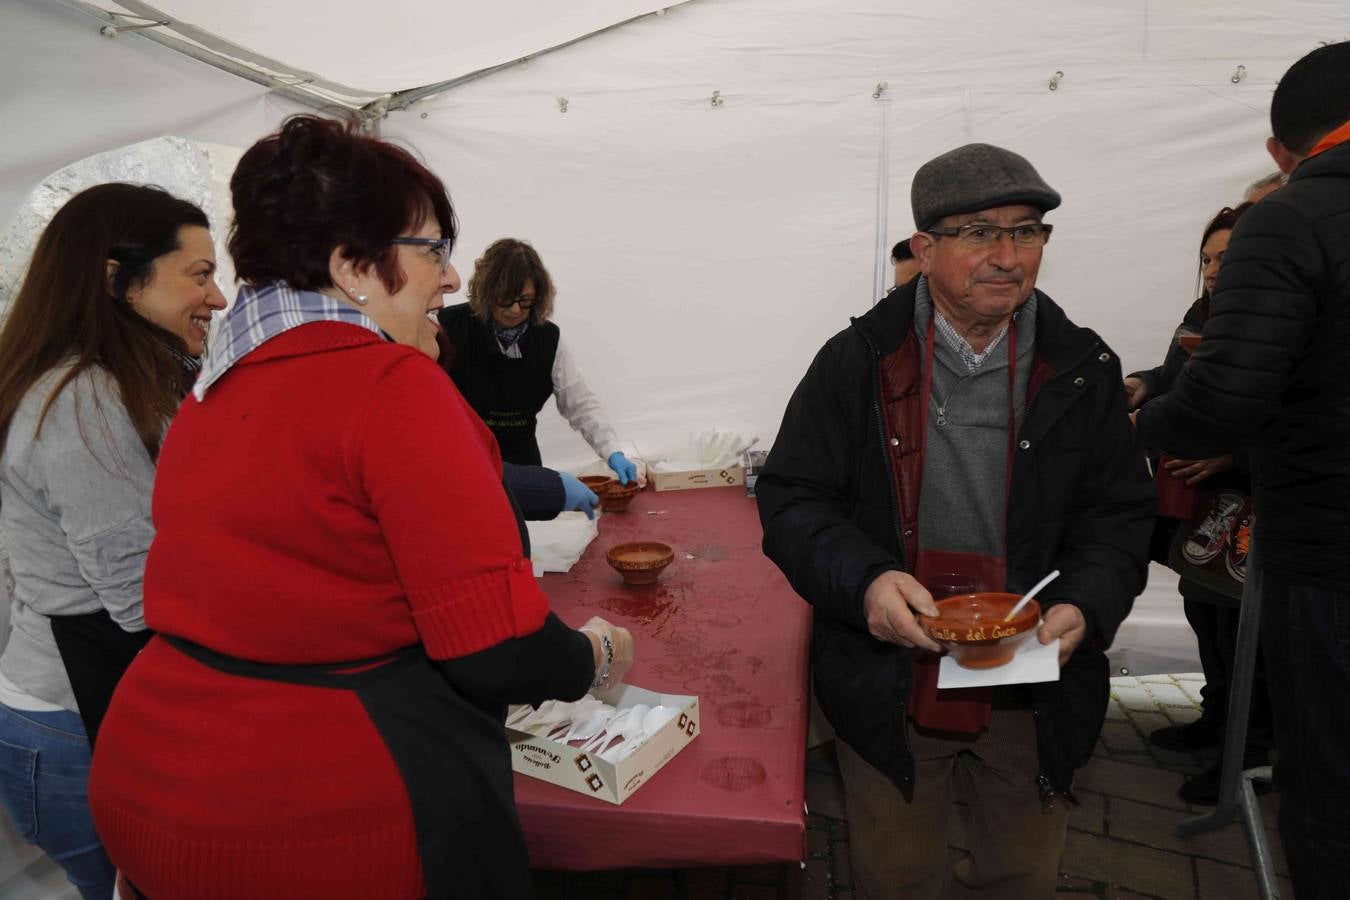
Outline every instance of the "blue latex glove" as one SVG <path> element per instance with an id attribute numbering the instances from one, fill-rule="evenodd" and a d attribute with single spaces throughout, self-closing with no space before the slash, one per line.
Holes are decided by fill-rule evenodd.
<path id="1" fill-rule="evenodd" d="M 607 464 L 617 475 L 621 483 L 626 485 L 636 481 L 637 475 L 636 466 L 620 451 L 616 451 L 608 457 Z"/>
<path id="2" fill-rule="evenodd" d="M 595 519 L 595 509 L 599 501 L 599 497 L 575 476 L 565 471 L 558 471 L 564 490 L 564 510 L 579 510 L 584 511 L 589 519 Z"/>

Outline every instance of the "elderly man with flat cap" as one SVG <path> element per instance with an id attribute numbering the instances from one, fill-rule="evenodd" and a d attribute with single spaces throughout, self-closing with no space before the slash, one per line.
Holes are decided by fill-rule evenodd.
<path id="1" fill-rule="evenodd" d="M 1054 896 L 1075 769 L 1088 760 L 1104 720 L 1108 696 L 1106 649 L 1145 581 L 1154 499 L 1141 448 L 1127 418 L 1117 356 L 1093 331 L 1077 326 L 1035 283 L 1051 226 L 1041 219 L 1061 201 L 1024 157 L 994 146 L 971 143 L 921 166 L 913 181 L 914 251 L 923 275 L 898 288 L 824 344 L 794 393 L 757 487 L 765 550 L 814 609 L 813 676 L 819 703 L 836 731 L 846 798 L 855 889 L 866 898 L 963 896 L 1033 898 Z M 936 613 L 933 594 L 974 590 L 1024 592 L 1053 568 L 1063 574 L 1039 595 L 1044 620 L 1035 636 L 1043 645 L 1058 640 L 1059 679 L 1038 684 L 938 690 L 935 645 L 922 630 L 915 615 Z M 969 801 L 968 857 L 949 866 L 946 849 L 953 798 Z"/>

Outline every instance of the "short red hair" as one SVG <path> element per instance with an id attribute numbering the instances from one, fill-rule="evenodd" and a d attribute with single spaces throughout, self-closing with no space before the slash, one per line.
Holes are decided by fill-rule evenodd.
<path id="1" fill-rule="evenodd" d="M 239 279 L 257 285 L 280 280 L 299 290 L 318 290 L 333 286 L 328 266 L 333 249 L 343 246 L 360 268 L 373 267 L 391 293 L 400 289 L 404 281 L 393 239 L 435 217 L 443 237 L 455 241 L 458 223 L 442 181 L 404 148 L 357 132 L 352 125 L 311 115 L 300 115 L 289 118 L 277 132 L 260 140 L 243 155 L 230 181 L 235 215 L 228 244 Z"/>

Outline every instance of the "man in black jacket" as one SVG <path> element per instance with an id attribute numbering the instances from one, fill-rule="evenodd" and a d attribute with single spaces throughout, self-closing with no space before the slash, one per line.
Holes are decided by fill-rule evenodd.
<path id="1" fill-rule="evenodd" d="M 920 168 L 913 181 L 914 249 L 924 276 L 901 286 L 824 345 L 792 397 L 757 488 L 766 552 L 814 609 L 812 656 L 816 696 L 837 733 L 848 808 L 855 886 L 864 897 L 940 897 L 955 878 L 980 896 L 1051 897 L 1054 893 L 1074 769 L 1089 758 L 1105 716 L 1109 679 L 1104 651 L 1144 583 L 1154 501 L 1143 453 L 1128 423 L 1116 355 L 1091 331 L 1074 325 L 1051 299 L 1033 288 L 1050 226 L 1040 220 L 1061 201 L 1024 158 L 1000 148 L 975 143 L 943 154 Z M 1038 596 L 1045 613 L 1038 640 L 1060 640 L 1060 680 L 972 695 L 937 690 L 924 650 L 937 650 L 913 614 L 935 612 L 928 586 L 955 572 L 982 590 L 1024 591 L 1056 567 L 1063 574 Z M 945 861 L 953 782 L 959 780 L 971 791 L 970 857 L 951 869 Z"/>
<path id="2" fill-rule="evenodd" d="M 1262 642 L 1275 715 L 1277 788 L 1281 791 L 1280 830 L 1299 898 L 1344 897 L 1344 861 L 1350 854 L 1350 380 L 1344 367 L 1350 342 L 1350 42 L 1315 49 L 1287 71 L 1272 97 L 1269 151 L 1290 182 L 1252 208 L 1234 228 L 1199 347 L 1181 371 L 1171 393 L 1142 407 L 1136 423 L 1145 442 L 1180 457 L 1203 457 L 1234 446 L 1251 445 L 1256 523 L 1254 541 L 1262 575 Z"/>

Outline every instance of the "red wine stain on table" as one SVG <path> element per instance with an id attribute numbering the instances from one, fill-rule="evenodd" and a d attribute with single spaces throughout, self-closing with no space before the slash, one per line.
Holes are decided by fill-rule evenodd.
<path id="1" fill-rule="evenodd" d="M 764 705 L 748 700 L 738 700 L 716 705 L 716 718 L 722 724 L 729 727 L 750 728 L 761 728 L 767 726 L 772 718 L 772 711 Z"/>
<path id="2" fill-rule="evenodd" d="M 745 757 L 727 756 L 711 761 L 704 766 L 700 773 L 701 780 L 710 785 L 729 791 L 737 792 L 753 788 L 765 782 L 767 774 L 763 766 L 756 760 Z"/>

